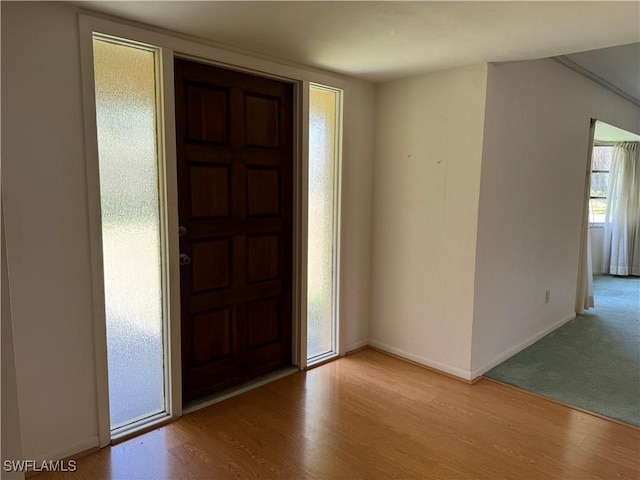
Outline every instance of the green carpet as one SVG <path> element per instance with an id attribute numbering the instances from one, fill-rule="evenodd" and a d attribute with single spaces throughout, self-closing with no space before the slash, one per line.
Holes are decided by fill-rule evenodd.
<path id="1" fill-rule="evenodd" d="M 594 278 L 594 294 L 596 307 L 574 319 L 486 373 L 485 376 L 571 405 L 640 427 L 640 277 L 618 277 L 599 275 Z"/>

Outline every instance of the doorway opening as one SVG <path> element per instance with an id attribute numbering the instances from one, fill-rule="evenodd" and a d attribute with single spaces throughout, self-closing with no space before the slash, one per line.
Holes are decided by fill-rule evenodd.
<path id="1" fill-rule="evenodd" d="M 106 323 L 110 428 L 112 438 L 167 415 L 167 372 L 165 359 L 166 315 L 164 235 L 164 200 L 160 186 L 158 118 L 158 50 L 95 34 L 93 38 L 93 54 L 101 216 L 102 250 Z"/>
<path id="2" fill-rule="evenodd" d="M 640 226 L 640 210 L 637 206 L 637 202 L 626 202 L 626 198 L 637 198 L 640 193 L 640 162 L 634 150 L 638 150 L 640 136 L 600 121 L 595 121 L 591 162 L 591 173 L 589 203 L 589 231 L 593 275 L 640 276 Z M 634 228 L 638 233 L 633 233 Z"/>

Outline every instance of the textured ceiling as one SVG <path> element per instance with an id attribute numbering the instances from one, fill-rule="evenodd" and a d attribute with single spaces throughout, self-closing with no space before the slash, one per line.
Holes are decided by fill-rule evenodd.
<path id="1" fill-rule="evenodd" d="M 594 135 L 594 140 L 598 141 L 609 142 L 640 141 L 640 136 L 605 123 L 599 120 L 596 124 Z"/>
<path id="2" fill-rule="evenodd" d="M 243 2 L 187 2 L 74 1 L 68 3 L 188 35 L 202 38 L 216 43 L 379 82 L 413 74 L 482 62 L 514 61 L 555 56 L 640 42 L 640 2 L 580 1 L 558 2 L 368 2 Z"/>

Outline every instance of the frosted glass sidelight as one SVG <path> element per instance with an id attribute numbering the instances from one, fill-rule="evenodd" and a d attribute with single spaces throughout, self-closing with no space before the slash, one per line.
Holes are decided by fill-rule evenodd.
<path id="1" fill-rule="evenodd" d="M 94 39 L 94 64 L 100 183 L 108 365 L 110 413 L 112 430 L 165 411 L 163 328 L 162 275 L 158 164 L 157 157 L 155 52 L 140 48 Z"/>
<path id="2" fill-rule="evenodd" d="M 335 269 L 336 168 L 337 158 L 339 92 L 311 85 L 309 104 L 309 173 L 308 196 L 308 284 L 307 296 L 308 306 L 307 333 L 307 355 L 309 359 L 336 351 L 335 338 L 335 301 L 334 297 Z"/>

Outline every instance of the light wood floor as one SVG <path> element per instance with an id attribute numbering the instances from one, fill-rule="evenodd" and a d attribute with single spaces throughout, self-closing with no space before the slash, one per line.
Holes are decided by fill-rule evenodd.
<path id="1" fill-rule="evenodd" d="M 301 372 L 185 416 L 172 424 L 78 460 L 78 471 L 73 474 L 46 473 L 36 476 L 37 480 L 65 478 L 94 479 L 187 479 L 206 478 L 351 479 L 430 478 L 453 479 L 640 479 L 640 430 L 615 423 L 485 380 L 472 386 L 370 350 L 364 351 L 306 372 Z"/>

